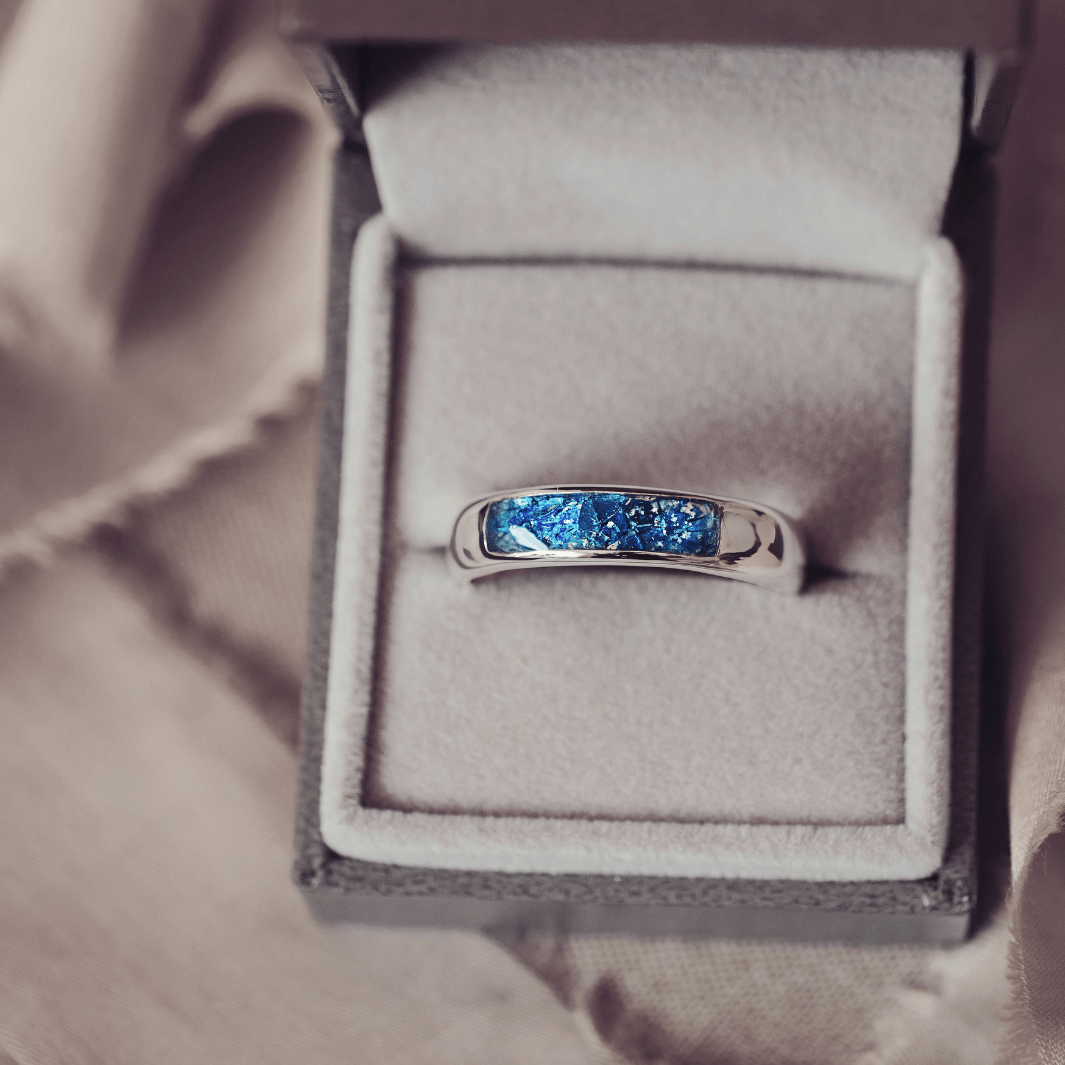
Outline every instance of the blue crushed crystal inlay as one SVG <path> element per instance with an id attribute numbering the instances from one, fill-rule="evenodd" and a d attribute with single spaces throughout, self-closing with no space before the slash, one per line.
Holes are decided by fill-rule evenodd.
<path id="1" fill-rule="evenodd" d="M 549 550 L 598 550 L 641 551 L 705 557 L 718 554 L 722 508 L 707 501 L 681 497 L 634 495 L 602 491 L 583 491 L 514 497 L 490 503 L 485 521 L 485 541 L 489 554 L 506 555 Z"/>

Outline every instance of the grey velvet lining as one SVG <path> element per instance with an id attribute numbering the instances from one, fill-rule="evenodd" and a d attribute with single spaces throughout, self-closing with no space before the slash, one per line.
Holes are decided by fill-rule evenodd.
<path id="1" fill-rule="evenodd" d="M 949 815 L 950 614 L 961 282 L 951 246 L 935 238 L 960 129 L 961 57 L 945 53 L 549 46 L 528 48 L 397 50 L 368 72 L 366 131 L 386 214 L 364 226 L 355 254 L 341 502 L 321 796 L 322 836 L 337 853 L 371 861 L 454 869 L 825 880 L 919 878 L 939 867 Z M 807 592 L 793 600 L 710 578 L 642 573 L 525 574 L 465 589 L 445 578 L 442 548 L 458 508 L 486 491 L 554 481 L 649 484 L 762 499 L 801 520 L 818 570 Z M 725 261 L 762 269 L 712 268 Z"/>
<path id="2" fill-rule="evenodd" d="M 649 819 L 871 824 L 903 821 L 903 754 L 905 562 L 915 292 L 911 285 L 787 274 L 583 265 L 408 266 L 401 273 L 394 349 L 402 388 L 395 426 L 390 608 L 381 631 L 384 670 L 368 797 L 377 805 L 410 809 Z M 488 492 L 555 481 L 634 484 L 759 500 L 786 511 L 810 531 L 810 553 L 826 574 L 798 600 L 718 581 L 652 572 L 536 573 L 458 589 L 439 565 L 453 518 L 467 502 Z"/>
<path id="3" fill-rule="evenodd" d="M 828 879 L 917 878 L 938 866 L 946 831 L 954 441 L 960 283 L 950 245 L 933 242 L 919 284 L 659 267 L 437 266 L 407 269 L 399 333 L 393 319 L 394 238 L 381 217 L 363 228 L 356 254 L 341 520 L 322 795 L 322 836 L 339 853 L 371 860 L 452 868 Z M 709 478 L 763 477 L 761 497 L 806 521 L 818 561 L 838 569 L 795 599 L 710 579 L 623 573 L 517 575 L 490 586 L 460 587 L 446 579 L 441 549 L 455 498 L 516 484 L 541 453 L 510 444 L 547 411 L 566 455 L 585 451 L 591 474 L 610 461 L 610 408 L 597 411 L 580 382 L 595 377 L 596 359 L 574 366 L 568 388 L 557 388 L 566 353 L 551 330 L 566 328 L 565 301 L 588 308 L 585 285 L 599 286 L 597 353 L 614 352 L 608 392 L 628 411 L 665 394 L 666 405 L 689 402 L 723 442 L 718 462 L 678 486 L 706 491 Z M 392 350 L 397 350 L 403 388 L 382 616 L 375 618 Z M 862 439 L 883 461 L 863 466 L 872 484 L 854 485 L 861 504 L 818 510 L 815 502 Z M 687 454 L 651 421 L 633 445 L 649 473 Z M 791 427 L 743 468 L 741 439 L 767 412 Z M 468 434 L 482 432 L 486 418 L 510 443 L 480 452 Z M 671 357 L 650 377 L 641 362 L 656 334 Z M 479 374 L 477 339 L 496 354 L 502 374 Z M 835 392 L 840 411 L 865 411 L 858 420 L 815 408 Z M 671 341 L 686 328 L 706 339 L 701 349 Z M 466 283 L 482 294 L 476 310 L 455 294 Z M 729 385 L 717 364 L 743 367 Z M 437 304 L 422 297 L 435 283 L 444 286 Z M 522 386 L 513 388 L 512 367 L 525 364 Z M 373 759 L 365 762 L 371 703 Z M 633 299 L 633 275 L 647 300 Z M 620 314 L 630 331 L 611 331 Z M 796 312 L 810 328 L 793 330 Z"/>
<path id="4" fill-rule="evenodd" d="M 961 121 L 963 56 L 957 52 L 730 47 L 710 45 L 558 45 L 377 50 L 368 59 L 365 131 L 384 209 L 408 253 L 428 258 L 590 257 L 738 263 L 824 270 L 914 279 L 922 267 L 923 244 L 937 233 L 957 153 Z"/>

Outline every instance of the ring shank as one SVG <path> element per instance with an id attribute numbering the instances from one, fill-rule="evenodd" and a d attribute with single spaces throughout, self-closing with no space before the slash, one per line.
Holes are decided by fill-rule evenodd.
<path id="1" fill-rule="evenodd" d="M 447 552 L 449 566 L 456 575 L 468 581 L 521 569 L 566 566 L 632 566 L 665 568 L 730 578 L 796 594 L 803 584 L 805 558 L 801 539 L 792 522 L 776 511 L 763 505 L 732 499 L 617 486 L 568 485 L 539 487 L 498 493 L 481 499 L 464 508 L 456 521 Z M 485 526 L 490 506 L 499 501 L 540 495 L 569 493 L 620 493 L 649 499 L 684 498 L 717 505 L 722 512 L 718 554 L 706 556 L 612 549 L 547 549 L 503 555 L 487 550 Z"/>

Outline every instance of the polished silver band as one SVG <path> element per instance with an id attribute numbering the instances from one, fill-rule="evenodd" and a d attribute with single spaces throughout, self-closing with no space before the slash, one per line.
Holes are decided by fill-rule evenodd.
<path id="1" fill-rule="evenodd" d="M 513 570 L 562 566 L 634 566 L 667 568 L 730 578 L 795 594 L 802 588 L 805 558 L 801 539 L 792 522 L 770 507 L 739 500 L 624 486 L 556 485 L 502 492 L 476 500 L 459 513 L 448 548 L 448 564 L 463 580 L 473 580 Z"/>

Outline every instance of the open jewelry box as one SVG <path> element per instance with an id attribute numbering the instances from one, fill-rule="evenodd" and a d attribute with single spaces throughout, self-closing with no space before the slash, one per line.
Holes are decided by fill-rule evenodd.
<path id="1" fill-rule="evenodd" d="M 975 899 L 983 390 L 988 322 L 992 183 L 985 156 L 1003 126 L 1023 27 L 1012 4 L 853 20 L 837 2 L 804 5 L 811 21 L 784 27 L 768 8 L 686 3 L 648 23 L 646 4 L 522 5 L 524 26 L 499 14 L 511 6 L 393 9 L 305 2 L 292 17 L 310 68 L 344 135 L 336 170 L 333 264 L 311 634 L 304 704 L 296 877 L 320 917 L 395 923 L 815 938 L 949 940 L 963 937 Z M 496 491 L 550 483 L 625 484 L 758 500 L 793 516 L 805 533 L 810 565 L 805 591 L 795 597 L 692 574 L 617 569 L 533 571 L 464 586 L 446 571 L 444 552 L 455 517 L 468 502 Z"/>

